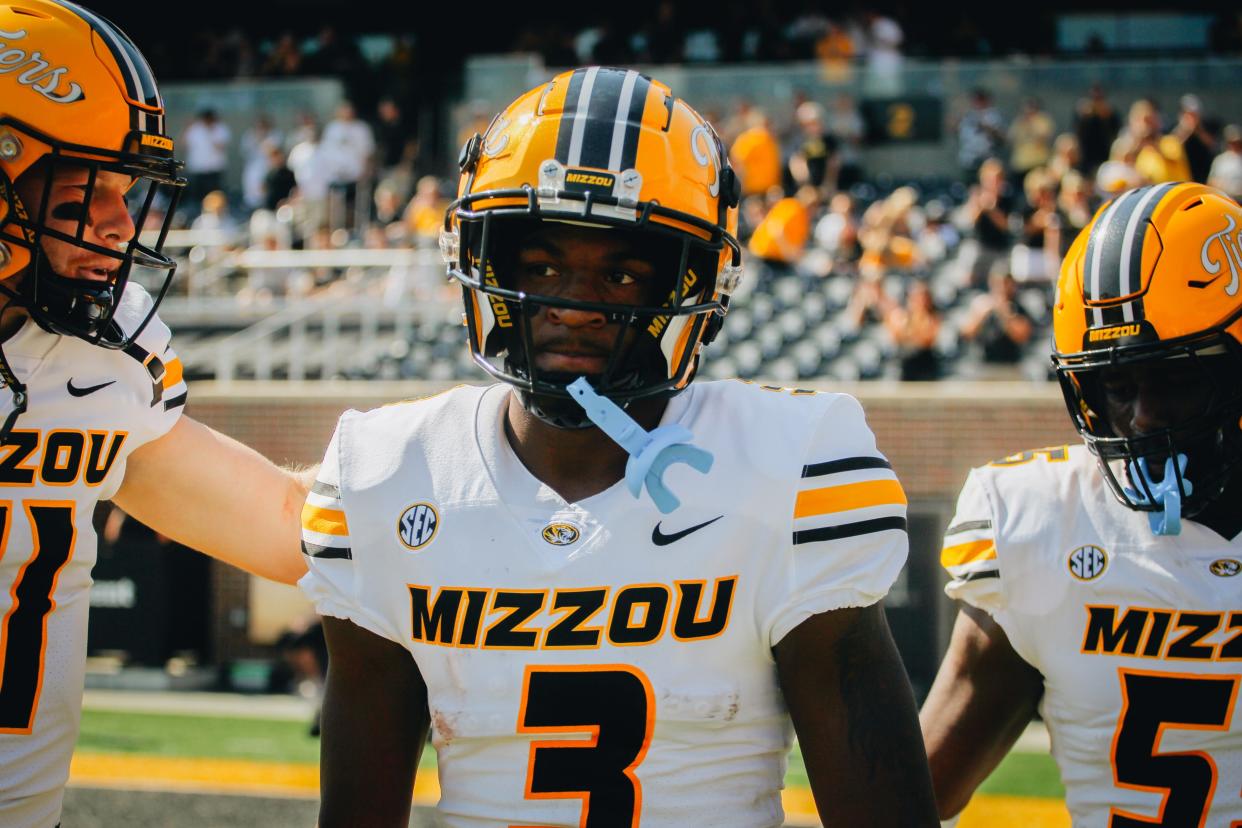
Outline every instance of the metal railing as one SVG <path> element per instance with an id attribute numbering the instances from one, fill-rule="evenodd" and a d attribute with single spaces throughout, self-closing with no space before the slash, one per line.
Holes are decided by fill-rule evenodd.
<path id="1" fill-rule="evenodd" d="M 342 275 L 304 297 L 275 297 L 265 304 L 247 302 L 236 296 L 169 296 L 160 312 L 175 330 L 193 328 L 224 329 L 225 334 L 176 343 L 186 368 L 227 383 L 243 375 L 263 380 L 281 376 L 296 381 L 312 377 L 331 378 L 352 367 L 372 365 L 396 341 L 410 342 L 420 324 L 439 326 L 460 318 L 458 295 L 447 285 L 439 252 L 426 249 L 220 250 L 208 243 L 214 241 L 184 230 L 184 235 L 171 239 L 168 248 L 200 250 L 224 273 L 244 275 L 255 270 L 294 272 L 328 269 Z"/>

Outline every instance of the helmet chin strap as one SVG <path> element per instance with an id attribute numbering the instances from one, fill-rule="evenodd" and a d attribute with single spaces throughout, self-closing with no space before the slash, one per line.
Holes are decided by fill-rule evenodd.
<path id="1" fill-rule="evenodd" d="M 1193 494 L 1193 484 L 1185 476 L 1188 459 L 1186 454 L 1179 452 L 1176 456 L 1177 468 L 1175 472 L 1173 456 L 1166 459 L 1163 477 L 1159 482 L 1152 480 L 1146 458 L 1142 457 L 1127 464 L 1127 471 L 1132 480 L 1141 485 L 1139 490 L 1126 488 L 1125 493 L 1140 505 L 1161 504 L 1160 510 L 1146 512 L 1152 533 L 1157 536 L 1174 536 L 1181 533 L 1182 492 L 1178 480 L 1184 482 L 1186 496 Z"/>

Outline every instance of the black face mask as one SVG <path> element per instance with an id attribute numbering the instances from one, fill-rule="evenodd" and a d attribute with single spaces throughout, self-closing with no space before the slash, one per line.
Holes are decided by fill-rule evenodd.
<path id="1" fill-rule="evenodd" d="M 21 128 L 56 148 L 23 175 L 42 179 L 37 210 L 28 210 L 13 183 L 0 180 L 0 199 L 7 201 L 0 242 L 29 249 L 30 261 L 16 290 L 0 287 L 12 300 L 26 308 L 38 325 L 52 333 L 77 337 L 110 350 L 128 348 L 154 315 L 173 278 L 177 263 L 160 251 L 172 223 L 176 205 L 185 182 L 177 176 L 180 162 L 130 153 L 91 150 L 92 159 L 63 154 L 55 140 Z M 127 198 L 136 234 L 120 250 L 91 243 L 84 238 L 90 219 L 89 207 L 101 172 L 114 173 L 133 180 Z M 42 247 L 49 239 L 116 261 L 106 281 L 74 278 L 55 272 Z M 141 273 L 154 299 L 151 311 L 131 331 L 123 332 L 112 323 L 127 282 Z M 71 171 L 83 181 L 82 202 L 51 204 L 52 184 L 66 171 Z M 73 223 L 71 231 L 58 230 L 49 225 L 51 219 Z M 143 243 L 141 235 L 154 235 L 154 242 Z"/>
<path id="2" fill-rule="evenodd" d="M 677 379 L 695 358 L 694 348 L 686 348 L 677 365 L 671 367 L 660 345 L 676 319 L 691 327 L 688 342 L 711 341 L 703 333 L 714 332 L 725 306 L 722 301 L 712 301 L 714 276 L 700 281 L 697 272 L 713 273 L 720 254 L 684 233 L 646 231 L 621 228 L 609 231 L 631 235 L 630 243 L 654 264 L 656 274 L 646 305 L 624 305 L 580 301 L 517 291 L 513 277 L 522 240 L 540 229 L 541 222 L 511 217 L 491 222 L 487 232 L 475 235 L 476 246 L 470 253 L 469 275 L 460 268 L 451 272 L 462 282 L 474 360 L 489 374 L 514 386 L 524 407 L 542 421 L 559 428 L 585 428 L 593 426 L 579 405 L 573 401 L 565 387 L 578 377 L 537 369 L 531 321 L 550 308 L 599 312 L 616 330 L 604 371 L 588 378 L 594 388 L 624 408 L 635 399 L 671 396 L 678 392 Z M 495 323 L 484 333 L 474 313 L 475 303 L 487 302 Z M 680 294 L 673 288 L 680 283 Z"/>
<path id="3" fill-rule="evenodd" d="M 1137 511 L 1162 511 L 1160 490 L 1170 485 L 1176 488 L 1183 517 L 1194 517 L 1219 497 L 1242 462 L 1242 430 L 1238 427 L 1242 411 L 1242 348 L 1230 337 L 1222 335 L 1160 352 L 1146 360 L 1123 361 L 1119 366 L 1152 366 L 1177 372 L 1177 384 L 1170 384 L 1169 393 L 1202 397 L 1204 403 L 1169 425 L 1139 434 L 1124 434 L 1110 422 L 1109 391 L 1104 382 L 1106 372 L 1122 370 L 1110 363 L 1087 366 L 1057 366 L 1068 408 L 1091 451 L 1099 458 L 1101 471 L 1118 501 Z M 1175 477 L 1165 485 L 1166 473 Z"/>

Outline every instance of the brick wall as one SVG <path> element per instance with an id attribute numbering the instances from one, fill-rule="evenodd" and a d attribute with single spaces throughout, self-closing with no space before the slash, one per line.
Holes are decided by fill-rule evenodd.
<path id="1" fill-rule="evenodd" d="M 862 400 L 882 451 L 890 458 L 911 500 L 912 507 L 948 516 L 969 467 L 1024 449 L 1078 441 L 1056 386 L 1012 383 L 944 383 L 940 384 L 863 384 L 848 386 L 811 386 L 850 392 Z M 448 385 L 419 383 L 232 384 L 197 383 L 191 393 L 188 414 L 252 446 L 279 464 L 309 464 L 318 462 L 340 412 L 347 408 L 365 409 L 442 390 Z M 218 565 L 213 568 L 215 656 L 221 661 L 264 654 L 264 649 L 246 640 L 246 618 L 249 577 L 235 570 Z M 923 539 L 923 547 L 937 539 Z"/>

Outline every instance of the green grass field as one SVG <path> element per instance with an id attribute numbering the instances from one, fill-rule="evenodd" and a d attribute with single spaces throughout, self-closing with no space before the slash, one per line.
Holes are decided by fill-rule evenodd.
<path id="1" fill-rule="evenodd" d="M 85 709 L 77 749 L 84 753 L 234 759 L 279 763 L 317 763 L 319 751 L 319 741 L 309 736 L 305 722 L 299 721 L 135 713 Z M 1060 799 L 1063 793 L 1055 765 L 1047 754 L 1011 753 L 980 790 L 989 794 Z M 808 783 L 800 754 L 795 750 L 791 756 L 786 781 L 790 787 L 806 787 Z M 434 751 L 424 751 L 423 767 L 435 767 Z"/>

